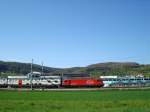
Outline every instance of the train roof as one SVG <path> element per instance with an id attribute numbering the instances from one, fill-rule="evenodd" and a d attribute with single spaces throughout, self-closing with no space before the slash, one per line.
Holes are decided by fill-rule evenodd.
<path id="1" fill-rule="evenodd" d="M 68 74 L 70 73 L 66 74 L 67 73 L 63 74 L 63 76 L 68 77 L 90 77 L 90 75 L 88 74 Z"/>
<path id="2" fill-rule="evenodd" d="M 25 76 L 8 76 L 8 78 L 13 79 L 25 79 L 29 77 Z"/>
<path id="3" fill-rule="evenodd" d="M 104 79 L 107 78 L 105 79 L 109 78 L 114 79 L 114 78 L 118 78 L 118 76 L 100 76 L 100 78 Z"/>

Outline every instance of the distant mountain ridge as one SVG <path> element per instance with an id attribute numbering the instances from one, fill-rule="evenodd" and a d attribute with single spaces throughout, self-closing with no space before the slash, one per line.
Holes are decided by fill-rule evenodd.
<path id="1" fill-rule="evenodd" d="M 150 65 L 142 65 L 135 62 L 108 62 L 106 63 L 100 63 L 89 65 L 85 67 L 77 67 L 67 68 L 61 69 L 63 68 L 58 68 L 48 67 L 44 66 L 44 73 L 51 75 L 52 74 L 59 74 L 66 73 L 81 74 L 79 73 L 86 74 L 90 74 L 95 77 L 101 75 L 132 75 L 143 74 L 147 76 L 150 76 Z M 0 74 L 1 76 L 8 75 L 24 75 L 30 72 L 31 66 L 31 64 L 29 63 L 11 62 L 0 61 Z M 41 72 L 41 66 L 36 64 L 33 64 L 33 70 L 36 71 Z"/>

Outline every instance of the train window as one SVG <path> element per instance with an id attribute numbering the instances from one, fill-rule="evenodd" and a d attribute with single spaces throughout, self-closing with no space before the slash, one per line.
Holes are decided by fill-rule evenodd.
<path id="1" fill-rule="evenodd" d="M 58 81 L 56 80 L 53 82 L 58 83 Z"/>
<path id="2" fill-rule="evenodd" d="M 50 80 L 46 80 L 50 83 L 52 82 Z"/>

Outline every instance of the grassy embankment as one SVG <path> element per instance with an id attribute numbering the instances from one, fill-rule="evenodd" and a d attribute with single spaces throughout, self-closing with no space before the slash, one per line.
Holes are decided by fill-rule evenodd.
<path id="1" fill-rule="evenodd" d="M 106 90 L 104 91 L 82 91 L 68 92 L 70 91 L 64 92 L 58 92 L 54 91 L 44 92 L 31 92 L 27 91 L 21 92 L 23 91 L 0 91 L 0 112 L 150 112 L 150 90 L 125 90 L 121 91 L 113 90 Z"/>

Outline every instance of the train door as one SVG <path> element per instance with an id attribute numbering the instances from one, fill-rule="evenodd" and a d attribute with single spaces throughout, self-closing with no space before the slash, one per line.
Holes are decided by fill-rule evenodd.
<path id="1" fill-rule="evenodd" d="M 22 86 L 22 80 L 18 80 L 18 85 L 20 89 Z"/>

